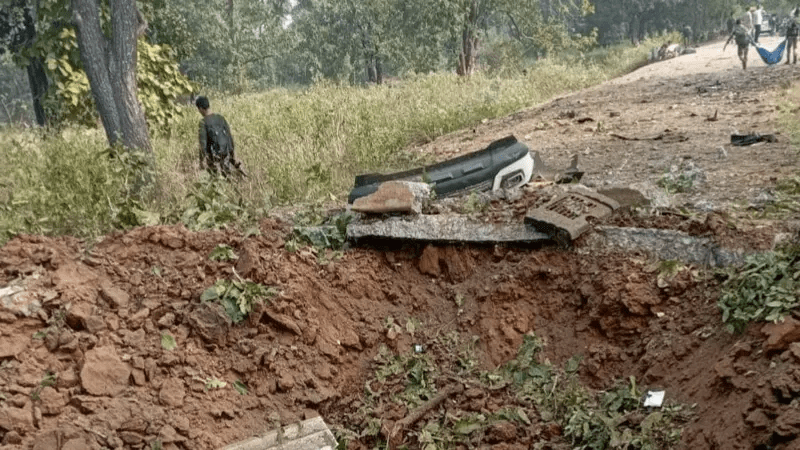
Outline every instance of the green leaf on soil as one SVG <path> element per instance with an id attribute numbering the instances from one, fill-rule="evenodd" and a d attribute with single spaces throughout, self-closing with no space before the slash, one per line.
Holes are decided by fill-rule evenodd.
<path id="1" fill-rule="evenodd" d="M 233 382 L 233 386 L 237 392 L 241 395 L 247 395 L 248 391 L 247 387 L 242 381 L 237 379 L 237 380 Z"/>
<path id="2" fill-rule="evenodd" d="M 163 349 L 170 351 L 176 348 L 177 346 L 176 342 L 173 336 L 167 333 L 165 333 L 161 335 L 161 345 Z"/>

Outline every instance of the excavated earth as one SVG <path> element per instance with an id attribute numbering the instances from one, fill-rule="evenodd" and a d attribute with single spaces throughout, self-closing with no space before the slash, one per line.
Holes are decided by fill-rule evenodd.
<path id="1" fill-rule="evenodd" d="M 583 357 L 578 374 L 585 385 L 599 391 L 634 376 L 639 387 L 665 390 L 667 404 L 684 405 L 689 410 L 677 448 L 706 449 L 800 448 L 800 411 L 795 400 L 800 388 L 800 326 L 793 318 L 779 324 L 753 323 L 742 335 L 726 332 L 717 304 L 721 280 L 708 268 L 690 266 L 670 278 L 659 277 L 657 261 L 645 250 L 632 253 L 581 251 L 582 238 L 570 250 L 553 247 L 426 245 L 399 242 L 346 250 L 341 257 L 323 257 L 308 248 L 287 252 L 291 222 L 273 217 L 261 222 L 259 234 L 231 231 L 191 232 L 180 226 L 143 227 L 86 243 L 70 237 L 17 236 L 0 249 L 0 287 L 16 301 L 0 305 L 0 449 L 150 448 L 157 441 L 166 449 L 216 449 L 276 427 L 319 416 L 355 450 L 378 445 L 365 417 L 367 406 L 385 430 L 411 413 L 397 402 L 365 400 L 384 348 L 399 356 L 422 350 L 448 375 L 433 379 L 437 393 L 451 388 L 448 399 L 428 412 L 425 420 L 468 412 L 491 414 L 517 401 L 511 392 L 463 381 L 446 367 L 458 356 L 447 342 L 470 343 L 478 370 L 492 370 L 513 358 L 526 335 L 535 334 L 544 344 L 542 359 L 560 366 L 577 354 Z M 672 60 L 652 64 L 624 77 L 414 148 L 444 158 L 476 149 L 499 137 L 514 134 L 556 167 L 578 152 L 586 186 L 602 189 L 635 187 L 650 200 L 650 206 L 624 208 L 604 222 L 608 225 L 674 229 L 709 238 L 727 247 L 756 252 L 797 237 L 796 221 L 758 219 L 779 180 L 796 173 L 797 152 L 787 136 L 776 132 L 779 118 L 797 114 L 788 109 L 800 74 L 795 66 L 765 67 L 757 61 L 742 72 L 731 49 L 722 54 L 719 42 Z M 510 421 L 493 425 L 469 444 L 474 449 L 572 448 L 560 428 L 529 408 L 530 425 Z M 213 303 L 200 301 L 201 294 L 219 279 L 234 279 L 238 276 L 276 289 L 277 295 L 236 325 Z M 487 217 L 508 220 L 542 199 L 534 185 L 526 187 L 515 205 L 493 204 Z M 690 169 L 703 174 L 687 192 L 668 194 L 656 184 L 665 173 Z M 776 133 L 778 141 L 745 147 L 730 146 L 730 133 Z M 232 247 L 239 259 L 219 262 L 208 257 L 220 243 Z M 411 428 L 398 438 L 410 448 L 420 448 L 419 429 Z M 161 344 L 164 335 L 174 336 L 175 349 Z"/>

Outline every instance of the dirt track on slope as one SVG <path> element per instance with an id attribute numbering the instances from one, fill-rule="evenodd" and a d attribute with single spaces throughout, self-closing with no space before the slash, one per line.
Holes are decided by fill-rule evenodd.
<path id="1" fill-rule="evenodd" d="M 608 389 L 614 381 L 634 376 L 640 386 L 665 389 L 668 402 L 695 406 L 683 431 L 681 448 L 796 448 L 800 421 L 792 399 L 800 390 L 800 350 L 770 325 L 753 324 L 742 336 L 725 332 L 716 305 L 718 281 L 688 268 L 669 280 L 660 279 L 648 254 L 589 255 L 552 248 L 524 249 L 506 247 L 418 246 L 349 249 L 342 257 L 322 263 L 308 248 L 292 254 L 284 248 L 291 224 L 270 218 L 262 222 L 258 234 L 223 231 L 195 233 L 178 226 L 147 227 L 110 235 L 94 244 L 69 238 L 19 236 L 0 249 L 0 286 L 21 286 L 23 299 L 43 306 L 28 316 L 18 308 L 0 308 L 0 449 L 148 448 L 157 440 L 166 449 L 214 449 L 269 429 L 319 415 L 355 449 L 376 447 L 373 418 L 386 427 L 411 413 L 397 398 L 397 386 L 370 384 L 384 347 L 396 355 L 410 355 L 418 343 L 440 372 L 429 381 L 436 392 L 459 382 L 464 362 L 454 349 L 470 344 L 480 370 L 490 370 L 513 358 L 525 335 L 533 333 L 545 342 L 542 358 L 560 366 L 574 355 L 581 354 L 580 379 L 594 389 Z M 584 184 L 595 187 L 636 187 L 670 213 L 644 217 L 623 213 L 609 221 L 616 224 L 677 229 L 714 238 L 726 245 L 754 250 L 769 249 L 780 232 L 795 232 L 791 223 L 752 219 L 779 178 L 795 173 L 798 156 L 785 135 L 777 134 L 777 142 L 737 148 L 730 145 L 730 133 L 775 133 L 778 109 L 800 75 L 797 66 L 764 67 L 759 61 L 742 72 L 731 47 L 722 55 L 720 43 L 699 48 L 698 53 L 650 65 L 622 78 L 437 140 L 412 151 L 436 152 L 442 159 L 479 148 L 497 138 L 513 133 L 555 167 L 565 166 L 573 153 L 579 153 Z M 525 408 L 531 423 L 498 422 L 471 436 L 460 448 L 571 448 L 560 428 L 508 392 L 473 383 L 431 412 L 421 423 L 437 423 L 472 414 L 493 415 L 508 405 Z M 218 279 L 234 279 L 237 275 L 277 289 L 278 295 L 240 324 L 232 324 L 219 308 L 200 301 L 200 294 Z M 688 191 L 666 196 L 656 183 L 670 170 L 686 170 L 688 162 L 703 174 Z M 213 262 L 208 255 L 221 243 L 233 247 L 238 260 Z M 400 437 L 411 448 L 420 448 L 420 430 L 414 427 Z M 175 337 L 174 351 L 161 346 L 163 334 Z M 245 396 L 232 387 L 237 380 L 248 388 Z M 365 388 L 384 392 L 365 399 Z"/>

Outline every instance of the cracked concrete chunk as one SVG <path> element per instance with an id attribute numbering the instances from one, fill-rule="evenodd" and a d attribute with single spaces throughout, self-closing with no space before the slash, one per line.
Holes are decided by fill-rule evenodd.
<path id="1" fill-rule="evenodd" d="M 401 213 L 420 214 L 423 205 L 426 200 L 430 198 L 430 186 L 425 183 L 405 181 L 388 181 L 383 183 L 379 186 L 377 191 L 369 195 L 356 199 L 352 205 L 352 210 L 357 212 L 381 214 L 386 213 Z"/>
<path id="2" fill-rule="evenodd" d="M 306 450 L 332 450 L 337 447 L 337 443 L 332 433 L 321 417 L 317 417 L 284 427 L 280 430 L 271 431 L 262 436 L 253 438 L 226 446 L 220 450 Z"/>
<path id="3" fill-rule="evenodd" d="M 521 242 L 526 243 L 544 241 L 549 239 L 547 235 L 536 231 L 522 223 L 488 223 L 462 216 L 452 215 L 421 215 L 417 216 L 390 217 L 383 220 L 358 219 L 350 223 L 347 228 L 347 235 L 349 240 L 376 238 L 404 239 L 421 241 L 454 242 L 491 243 L 498 242 Z"/>

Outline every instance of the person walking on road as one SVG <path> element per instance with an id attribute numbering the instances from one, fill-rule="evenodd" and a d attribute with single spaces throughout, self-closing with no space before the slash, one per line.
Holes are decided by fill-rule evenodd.
<path id="1" fill-rule="evenodd" d="M 798 23 L 798 16 L 800 13 L 800 8 L 796 8 L 793 12 L 792 16 L 789 20 L 786 33 L 787 46 L 786 44 L 787 55 L 786 64 L 789 64 L 791 59 L 794 65 L 797 61 L 797 49 L 798 35 L 800 35 L 800 26 Z"/>
<path id="2" fill-rule="evenodd" d="M 747 30 L 742 24 L 741 19 L 737 19 L 733 30 L 723 47 L 723 52 L 731 40 L 735 40 L 738 48 L 737 50 L 737 54 L 742 64 L 743 70 L 746 70 L 749 47 L 751 39 Z"/>
<path id="3" fill-rule="evenodd" d="M 763 20 L 763 8 L 760 4 L 753 12 L 753 18 L 754 38 L 754 42 L 758 43 L 758 41 L 761 31 Z"/>

